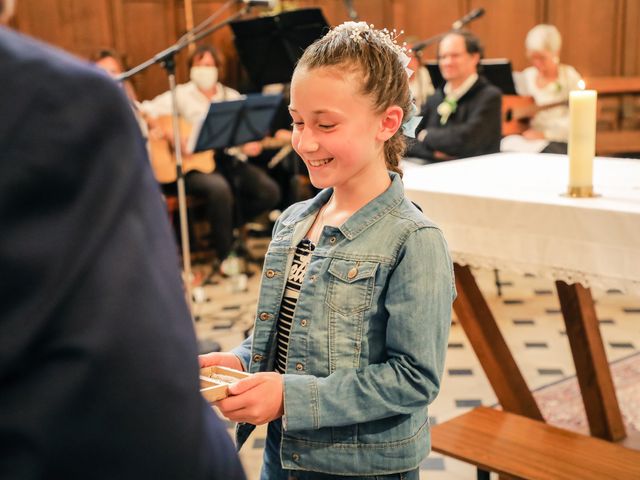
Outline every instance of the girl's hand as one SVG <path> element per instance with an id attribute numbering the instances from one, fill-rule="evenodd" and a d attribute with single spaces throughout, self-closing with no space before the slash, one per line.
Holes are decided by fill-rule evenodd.
<path id="1" fill-rule="evenodd" d="M 283 376 L 275 372 L 260 372 L 254 374 L 250 377 L 229 385 L 229 392 L 230 396 L 217 402 L 216 405 L 224 416 L 232 421 L 249 423 L 255 425 L 261 425 L 281 417 L 284 413 L 283 394 Z"/>
<path id="2" fill-rule="evenodd" d="M 214 352 L 207 354 L 199 355 L 198 359 L 200 368 L 212 366 L 220 366 L 230 368 L 241 371 L 243 371 L 242 365 L 238 357 L 232 353 L 226 352 Z"/>

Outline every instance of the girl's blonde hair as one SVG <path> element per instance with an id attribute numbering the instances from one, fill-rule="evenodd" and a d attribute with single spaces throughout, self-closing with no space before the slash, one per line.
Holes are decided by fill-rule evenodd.
<path id="1" fill-rule="evenodd" d="M 335 28 L 322 38 L 315 42 L 307 48 L 298 62 L 296 68 L 314 69 L 320 67 L 339 67 L 346 72 L 359 74 L 361 79 L 361 92 L 372 99 L 375 111 L 380 113 L 393 105 L 401 106 L 405 120 L 412 114 L 413 106 L 408 81 L 408 76 L 401 61 L 402 47 L 396 44 L 392 33 L 385 30 L 377 30 L 363 22 L 347 22 Z M 386 168 L 402 175 L 399 163 L 406 149 L 405 139 L 401 127 L 384 145 Z"/>

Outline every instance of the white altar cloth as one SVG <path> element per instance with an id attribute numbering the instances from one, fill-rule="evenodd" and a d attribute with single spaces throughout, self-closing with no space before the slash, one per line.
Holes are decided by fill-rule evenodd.
<path id="1" fill-rule="evenodd" d="M 421 206 L 427 216 L 442 228 L 455 261 L 462 265 L 513 270 L 603 289 L 615 288 L 640 297 L 640 159 L 596 158 L 594 162 L 594 190 L 602 196 L 593 198 L 571 198 L 560 195 L 566 191 L 568 179 L 568 158 L 564 155 L 521 153 L 500 153 L 424 166 L 403 162 L 405 187 L 408 197 Z"/>

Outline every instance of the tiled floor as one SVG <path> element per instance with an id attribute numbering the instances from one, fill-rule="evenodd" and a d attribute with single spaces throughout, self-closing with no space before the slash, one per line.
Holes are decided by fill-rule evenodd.
<path id="1" fill-rule="evenodd" d="M 553 281 L 499 272 L 503 284 L 503 296 L 498 298 L 492 271 L 474 271 L 475 275 L 499 324 L 501 330 L 530 388 L 536 391 L 576 374 L 573 365 Z M 495 405 L 496 398 L 463 331 L 454 318 L 451 333 L 441 393 L 429 409 L 433 422 L 440 422 L 460 414 L 477 405 Z M 244 333 L 252 325 L 259 278 L 258 274 L 249 279 L 247 292 L 234 293 L 230 281 L 224 280 L 216 285 L 204 287 L 204 294 L 209 300 L 196 305 L 196 312 L 201 318 L 197 323 L 198 336 L 205 345 L 207 341 L 218 341 L 225 350 L 232 347 L 242 340 Z M 593 291 L 608 359 L 612 362 L 640 352 L 640 299 L 624 295 L 616 291 L 603 292 Z M 469 479 L 475 478 L 475 470 L 467 464 L 433 453 L 421 464 L 421 478 L 430 480 Z M 265 432 L 265 428 L 259 428 L 242 451 L 241 456 L 250 480 L 258 479 Z M 640 399 L 635 397 L 628 408 L 639 408 Z"/>

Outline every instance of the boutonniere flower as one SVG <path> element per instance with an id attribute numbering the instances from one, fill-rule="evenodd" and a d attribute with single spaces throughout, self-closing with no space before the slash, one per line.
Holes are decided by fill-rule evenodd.
<path id="1" fill-rule="evenodd" d="M 457 102 L 455 99 L 446 97 L 443 102 L 439 104 L 437 108 L 437 112 L 440 116 L 440 124 L 445 125 L 452 114 L 456 111 L 457 107 Z"/>

